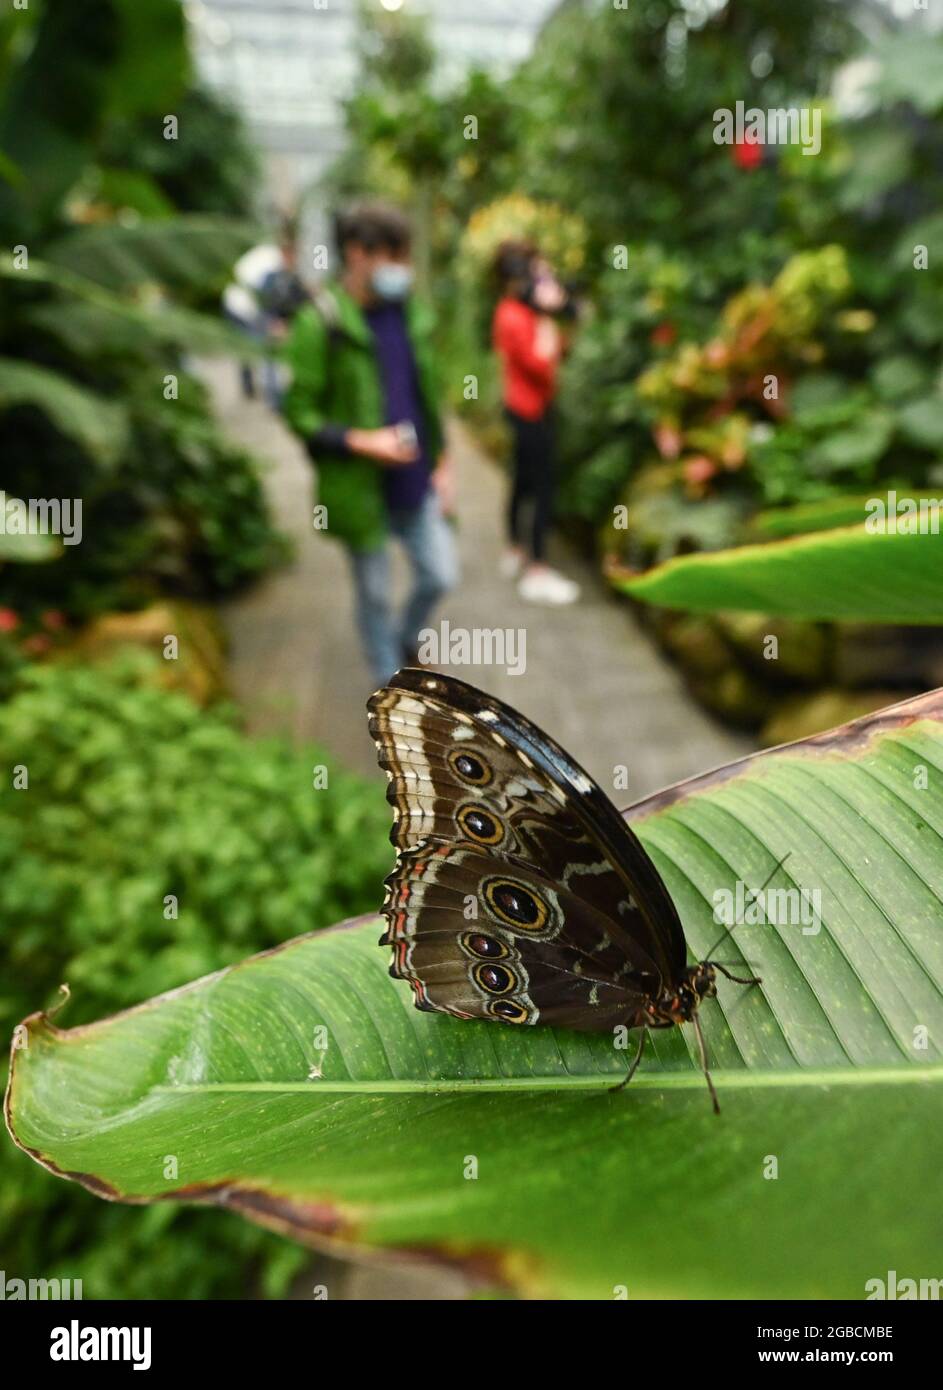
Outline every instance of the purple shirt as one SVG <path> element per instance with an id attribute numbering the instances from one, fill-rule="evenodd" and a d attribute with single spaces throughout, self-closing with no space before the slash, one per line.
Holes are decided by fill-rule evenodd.
<path id="1" fill-rule="evenodd" d="M 384 396 L 384 419 L 389 426 L 409 421 L 415 428 L 419 444 L 419 456 L 412 464 L 384 468 L 382 474 L 386 504 L 389 510 L 412 510 L 419 507 L 427 494 L 432 466 L 428 456 L 416 363 L 402 305 L 398 303 L 385 303 L 365 311 L 365 318 L 373 336 L 377 363 Z"/>

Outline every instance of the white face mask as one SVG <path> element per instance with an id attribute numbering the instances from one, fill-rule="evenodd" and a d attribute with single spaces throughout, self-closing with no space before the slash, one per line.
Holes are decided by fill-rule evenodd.
<path id="1" fill-rule="evenodd" d="M 412 266 L 396 262 L 383 262 L 373 270 L 371 277 L 372 288 L 377 295 L 385 300 L 396 301 L 404 299 L 408 294 L 413 284 L 414 274 Z"/>

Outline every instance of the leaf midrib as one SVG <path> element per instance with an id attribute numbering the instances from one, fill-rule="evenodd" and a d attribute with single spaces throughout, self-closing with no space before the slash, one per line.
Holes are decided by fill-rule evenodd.
<path id="1" fill-rule="evenodd" d="M 619 1083 L 618 1073 L 605 1075 L 427 1079 L 395 1078 L 315 1080 L 304 1082 L 252 1082 L 190 1083 L 154 1087 L 150 1095 L 249 1093 L 359 1093 L 364 1094 L 439 1093 L 566 1090 L 582 1089 L 606 1091 Z M 904 1065 L 896 1067 L 831 1068 L 766 1071 L 745 1069 L 711 1072 L 718 1089 L 779 1088 L 841 1085 L 905 1084 L 911 1082 L 943 1081 L 943 1065 Z M 632 1078 L 631 1089 L 702 1089 L 705 1084 L 701 1073 L 661 1073 Z"/>

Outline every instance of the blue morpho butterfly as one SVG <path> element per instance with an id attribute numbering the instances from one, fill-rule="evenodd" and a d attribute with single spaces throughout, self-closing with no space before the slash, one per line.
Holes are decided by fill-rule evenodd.
<path id="1" fill-rule="evenodd" d="M 382 909 L 389 926 L 380 943 L 394 947 L 390 974 L 411 983 L 417 1008 L 512 1025 L 552 1025 L 586 1031 L 611 1031 L 619 1025 L 642 1030 L 637 1053 L 622 1086 L 630 1080 L 640 1062 L 648 1030 L 692 1022 L 715 1111 L 719 1110 L 697 1013 L 702 1000 L 716 995 L 715 971 L 741 984 L 755 984 L 708 960 L 689 965 L 683 928 L 674 904 L 650 858 L 607 796 L 559 745 L 516 711 L 459 679 L 407 667 L 368 700 L 370 731 L 389 780 L 388 797 L 396 813 L 390 839 L 398 851 Z"/>

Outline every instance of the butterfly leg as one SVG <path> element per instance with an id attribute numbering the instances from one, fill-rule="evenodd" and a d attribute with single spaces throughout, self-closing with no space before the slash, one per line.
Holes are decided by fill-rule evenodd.
<path id="1" fill-rule="evenodd" d="M 701 1066 L 710 1094 L 715 1116 L 721 1113 L 717 1095 L 709 1069 L 706 1048 L 698 1015 L 695 1013 L 691 1020 L 694 1027 L 698 1045 Z"/>
<path id="2" fill-rule="evenodd" d="M 643 1026 L 641 1030 L 639 1045 L 635 1056 L 625 1077 L 617 1084 L 609 1088 L 610 1093 L 616 1093 L 622 1091 L 629 1083 L 632 1079 L 638 1067 L 642 1057 L 646 1041 L 648 1029 Z"/>
<path id="3" fill-rule="evenodd" d="M 727 978 L 734 982 L 746 985 L 755 985 L 763 983 L 761 977 L 741 977 L 733 974 L 723 966 L 712 960 L 711 964 Z"/>

